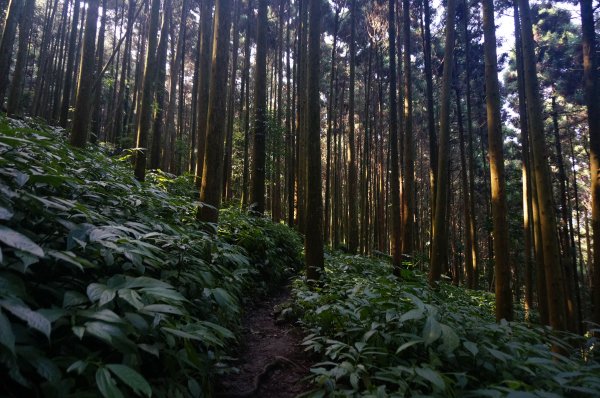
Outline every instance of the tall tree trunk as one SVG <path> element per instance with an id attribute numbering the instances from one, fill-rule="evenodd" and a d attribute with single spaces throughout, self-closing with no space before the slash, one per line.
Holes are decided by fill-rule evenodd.
<path id="1" fill-rule="evenodd" d="M 389 77 L 390 81 L 390 104 L 389 108 L 390 122 L 389 143 L 390 141 L 390 157 L 391 179 L 390 184 L 392 229 L 391 234 L 391 251 L 395 273 L 399 275 L 402 262 L 401 231 L 400 186 L 398 143 L 397 101 L 396 66 L 396 47 L 395 4 L 395 0 L 389 0 L 388 7 L 388 35 L 389 45 L 390 67 Z"/>
<path id="2" fill-rule="evenodd" d="M 414 150 L 413 123 L 412 88 L 411 55 L 411 39 L 410 30 L 411 24 L 409 0 L 403 0 L 403 32 L 404 50 L 403 54 L 404 70 L 404 119 L 403 144 L 404 155 L 403 159 L 404 169 L 403 173 L 402 214 L 402 253 L 412 256 L 414 251 L 415 211 L 415 207 Z"/>
<path id="3" fill-rule="evenodd" d="M 157 57 L 157 47 L 159 22 L 160 0 L 152 0 L 148 33 L 148 44 L 143 75 L 141 102 L 136 138 L 136 152 L 134 169 L 135 177 L 140 181 L 145 180 L 146 166 L 146 161 L 148 146 L 148 136 L 151 125 L 152 109 L 154 98 L 156 83 Z"/>
<path id="4" fill-rule="evenodd" d="M 213 33 L 213 41 L 211 75 L 207 125 L 206 130 L 206 152 L 204 158 L 203 174 L 199 200 L 204 204 L 199 208 L 198 217 L 201 221 L 217 223 L 221 199 L 222 175 L 224 147 L 224 138 L 226 122 L 223 116 L 226 110 L 226 97 L 224 93 L 227 86 L 227 77 L 229 58 L 229 39 L 231 16 L 231 0 L 216 0 Z"/>
<path id="5" fill-rule="evenodd" d="M 529 134 L 526 105 L 526 100 L 524 84 L 520 20 L 517 1 L 513 1 L 513 5 L 515 33 L 515 41 L 519 106 L 519 119 L 521 134 L 522 162 L 523 215 L 524 252 L 524 264 L 525 298 L 524 302 L 526 317 L 529 320 L 533 306 L 533 269 L 532 265 L 533 233 L 531 225 L 533 220 L 532 201 L 532 190 L 531 171 L 529 159 L 530 148 L 529 143 Z"/>
<path id="6" fill-rule="evenodd" d="M 334 20 L 333 41 L 331 55 L 331 64 L 329 84 L 327 119 L 326 158 L 325 198 L 325 219 L 324 238 L 325 242 L 331 242 L 331 181 L 332 155 L 331 157 L 332 147 L 332 129 L 335 110 L 335 98 L 334 87 L 336 67 L 337 39 L 339 26 L 340 12 L 340 8 L 336 7 Z M 354 20 L 354 8 L 351 8 L 351 25 Z M 351 6 L 355 7 L 355 0 Z"/>
<path id="7" fill-rule="evenodd" d="M 207 125 L 209 98 L 210 77 L 211 71 L 210 61 L 212 28 L 211 29 L 212 6 L 212 0 L 208 0 L 201 2 L 201 20 L 200 27 L 201 31 L 199 46 L 200 56 L 200 60 L 198 90 L 198 110 L 197 141 L 197 158 L 195 174 L 195 179 L 196 185 L 200 188 L 202 179 L 206 153 L 206 147 Z"/>
<path id="8" fill-rule="evenodd" d="M 165 82 L 166 78 L 166 72 L 168 41 L 172 16 L 172 2 L 166 2 L 163 16 L 160 40 L 158 45 L 157 54 L 157 65 L 156 80 L 157 84 L 156 93 L 156 107 L 152 132 L 153 130 L 150 155 L 150 169 L 157 169 L 160 167 L 162 143 L 162 136 L 164 128 L 164 112 L 166 92 Z"/>
<path id="9" fill-rule="evenodd" d="M 469 266 L 473 269 L 473 276 L 472 285 L 467 287 L 474 289 L 478 287 L 479 273 L 478 260 L 479 256 L 478 249 L 475 203 L 475 176 L 474 147 L 474 135 L 472 119 L 471 72 L 471 45 L 471 36 L 468 28 L 469 14 L 469 3 L 465 0 L 464 6 L 465 14 L 463 19 L 463 23 L 465 46 L 465 65 L 466 107 L 468 143 L 467 148 L 469 176 L 469 194 L 470 218 L 468 224 L 469 234 L 471 235 L 472 247 L 472 254 L 471 256 L 472 262 Z"/>
<path id="10" fill-rule="evenodd" d="M 600 161 L 600 120 L 598 116 L 600 112 L 600 90 L 597 71 L 598 59 L 595 52 L 596 46 L 593 5 L 593 0 L 581 0 L 580 4 L 582 20 L 582 38 L 584 73 L 585 100 L 586 98 L 590 143 L 590 161 L 592 209 L 593 252 L 592 273 L 592 321 L 600 325 L 600 183 L 599 179 Z"/>
<path id="11" fill-rule="evenodd" d="M 358 210 L 356 198 L 358 193 L 357 188 L 357 166 L 355 136 L 355 81 L 356 71 L 356 26 L 357 14 L 359 10 L 356 3 L 356 0 L 352 0 L 351 5 L 351 19 L 350 23 L 351 27 L 350 44 L 350 67 L 349 100 L 349 132 L 348 137 L 349 155 L 347 193 L 347 197 L 349 200 L 349 206 L 348 251 L 352 254 L 356 253 L 358 246 Z"/>
<path id="12" fill-rule="evenodd" d="M 429 0 L 423 1 L 424 15 L 424 41 L 423 45 L 424 51 L 424 63 L 426 86 L 427 110 L 427 129 L 429 137 L 429 149 L 430 155 L 429 172 L 431 199 L 431 215 L 430 220 L 432 226 L 433 224 L 435 205 L 437 161 L 438 157 L 437 150 L 437 139 L 435 129 L 435 113 L 433 91 L 433 74 L 431 54 L 431 34 L 430 30 L 431 20 L 431 14 Z"/>
<path id="13" fill-rule="evenodd" d="M 567 194 L 568 190 L 568 181 L 563 157 L 558 118 L 558 110 L 555 96 L 551 97 L 552 105 L 552 112 L 553 128 L 557 160 L 561 209 L 560 210 L 561 220 L 559 229 L 561 241 L 563 267 L 565 278 L 566 312 L 569 331 L 576 332 L 580 330 L 579 310 L 576 299 L 578 287 L 576 272 L 576 261 L 573 257 L 575 248 L 572 242 L 569 228 L 571 224 L 571 216 L 572 212 L 569 206 Z"/>
<path id="14" fill-rule="evenodd" d="M 319 68 L 320 48 L 321 0 L 310 0 L 310 15 L 308 45 L 307 92 L 307 149 L 306 153 L 307 157 L 306 212 L 307 219 L 305 225 L 305 256 L 307 275 L 308 280 L 318 280 L 324 266 L 322 232 L 322 222 L 323 212 L 321 185 L 321 158 L 320 135 L 320 115 L 319 92 L 320 72 Z"/>
<path id="15" fill-rule="evenodd" d="M 88 137 L 88 129 L 91 115 L 91 111 L 90 107 L 93 100 L 95 60 L 95 46 L 99 0 L 89 0 L 85 28 L 85 33 L 81 60 L 80 64 L 79 79 L 74 113 L 73 118 L 73 125 L 70 138 L 71 145 L 82 148 L 86 145 Z"/>
<path id="16" fill-rule="evenodd" d="M 2 34 L 2 38 L 0 42 L 0 108 L 3 105 L 5 96 L 9 83 L 9 78 L 10 66 L 12 62 L 12 56 L 17 27 L 20 19 L 24 4 L 24 0 L 11 0 L 6 17 Z"/>
<path id="17" fill-rule="evenodd" d="M 233 26 L 232 30 L 233 34 L 233 41 L 232 56 L 230 81 L 227 95 L 228 101 L 226 139 L 225 155 L 224 160 L 224 170 L 223 197 L 230 200 L 233 196 L 232 181 L 232 160 L 233 138 L 233 128 L 235 112 L 235 94 L 237 70 L 238 62 L 239 34 L 238 30 L 241 6 L 241 0 L 236 0 Z"/>
<path id="18" fill-rule="evenodd" d="M 456 0 L 448 0 L 446 22 L 445 51 L 442 86 L 440 120 L 440 126 L 437 176 L 438 180 L 436 192 L 433 233 L 433 242 L 429 281 L 431 285 L 440 279 L 442 271 L 447 265 L 447 232 L 446 209 L 448 193 L 448 159 L 450 127 L 450 102 L 455 28 L 454 23 L 456 12 Z"/>
<path id="19" fill-rule="evenodd" d="M 104 47 L 107 13 L 107 0 L 102 0 L 102 11 L 101 24 L 98 36 L 96 52 L 96 77 L 99 81 L 95 86 L 92 120 L 91 137 L 92 142 L 96 142 L 100 135 L 101 128 L 102 106 L 102 96 L 103 88 L 102 79 L 103 81 L 102 71 L 104 64 Z"/>
<path id="20" fill-rule="evenodd" d="M 513 316 L 511 286 L 511 266 L 509 256 L 506 194 L 503 147 L 502 124 L 500 110 L 500 95 L 497 71 L 497 62 L 496 41 L 493 0 L 482 0 L 483 15 L 486 101 L 490 170 L 491 192 L 494 240 L 495 264 L 496 321 L 500 321 L 501 319 L 512 320 Z"/>
<path id="21" fill-rule="evenodd" d="M 267 15 L 268 11 L 267 0 L 259 0 L 258 5 L 257 38 L 255 73 L 255 98 L 253 144 L 253 165 L 252 182 L 250 194 L 250 207 L 260 215 L 264 214 L 265 208 L 265 178 L 266 148 L 265 148 L 267 129 L 267 36 Z"/>
<path id="22" fill-rule="evenodd" d="M 545 268 L 545 275 L 548 297 L 549 322 L 551 326 L 559 330 L 565 330 L 566 326 L 564 277 L 561 269 L 559 247 L 557 236 L 557 228 L 554 210 L 549 168 L 547 162 L 542 114 L 542 107 L 537 76 L 530 7 L 528 0 L 519 0 L 519 5 L 522 21 L 522 37 L 524 68 L 524 79 L 525 83 L 529 123 L 531 135 L 530 143 L 533 151 L 533 163 L 537 192 Z"/>
<path id="23" fill-rule="evenodd" d="M 470 221 L 472 217 L 471 212 L 470 199 L 469 179 L 467 167 L 463 119 L 462 118 L 462 109 L 459 89 L 457 84 L 455 89 L 456 93 L 456 114 L 458 121 L 459 143 L 460 149 L 461 179 L 461 185 L 463 196 L 463 211 L 465 223 L 465 246 L 464 250 L 465 256 L 465 275 L 467 287 L 472 288 L 474 285 L 474 271 L 472 266 L 473 244 L 471 232 L 469 226 Z"/>
<path id="24" fill-rule="evenodd" d="M 28 49 L 32 24 L 33 16 L 35 8 L 35 0 L 26 0 L 25 7 L 19 23 L 19 38 L 16 64 L 7 104 L 7 111 L 8 115 L 16 115 L 20 110 L 20 105 L 23 81 L 26 65 Z M 2 102 L 2 97 L 0 97 L 0 102 Z"/>
<path id="25" fill-rule="evenodd" d="M 73 71 L 75 64 L 76 49 L 78 38 L 78 30 L 80 7 L 80 1 L 74 1 L 73 8 L 73 15 L 71 31 L 70 30 L 69 46 L 67 58 L 67 67 L 65 75 L 59 125 L 66 128 L 68 121 L 68 115 L 71 96 L 73 77 Z"/>
<path id="26" fill-rule="evenodd" d="M 293 226 L 294 220 L 294 162 L 294 142 L 292 126 L 293 126 L 292 97 L 293 87 L 291 82 L 292 76 L 290 54 L 291 50 L 290 33 L 291 17 L 289 14 L 286 29 L 286 79 L 287 83 L 286 92 L 286 133 L 287 143 L 286 147 L 287 189 L 287 222 L 289 227 Z M 288 0 L 288 13 L 291 8 L 291 5 Z"/>
<path id="27" fill-rule="evenodd" d="M 307 130 L 306 126 L 307 116 L 307 79 L 308 57 L 307 53 L 308 17 L 308 9 L 310 0 L 299 0 L 299 24 L 298 55 L 297 118 L 297 174 L 297 203 L 298 229 L 301 233 L 305 232 L 306 189 L 307 158 L 306 153 L 307 140 L 306 136 Z"/>

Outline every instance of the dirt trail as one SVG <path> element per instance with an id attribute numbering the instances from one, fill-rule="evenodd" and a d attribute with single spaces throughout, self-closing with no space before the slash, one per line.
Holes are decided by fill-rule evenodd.
<path id="1" fill-rule="evenodd" d="M 217 397 L 228 398 L 256 397 L 265 398 L 292 398 L 311 389 L 310 384 L 303 379 L 308 375 L 311 363 L 301 344 L 302 338 L 299 330 L 289 323 L 277 322 L 274 307 L 289 299 L 289 287 L 277 294 L 261 301 L 248 308 L 242 323 L 244 328 L 238 355 L 240 362 L 236 365 L 240 370 L 239 374 L 228 375 L 220 380 L 220 384 L 216 389 Z"/>

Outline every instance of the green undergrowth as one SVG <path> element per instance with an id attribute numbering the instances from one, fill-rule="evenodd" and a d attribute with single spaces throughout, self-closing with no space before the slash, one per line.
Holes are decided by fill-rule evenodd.
<path id="1" fill-rule="evenodd" d="M 304 341 L 305 349 L 324 359 L 310 370 L 317 389 L 306 395 L 314 397 L 332 396 L 393 397 L 424 396 L 453 397 L 576 397 L 597 396 L 600 389 L 600 366 L 597 341 L 570 334 L 554 332 L 548 328 L 520 322 L 494 322 L 494 298 L 492 294 L 441 283 L 435 291 L 429 287 L 424 276 L 415 271 L 403 270 L 401 280 L 393 275 L 391 265 L 381 260 L 337 254 L 327 259 L 324 279 L 321 286 L 312 290 L 303 278 L 296 280 L 294 290 L 294 310 L 309 334 Z M 562 348 L 567 355 L 552 353 L 551 345 Z"/>
<path id="2" fill-rule="evenodd" d="M 195 189 L 189 177 L 175 177 L 162 173 L 150 173 L 145 184 L 135 181 L 127 156 L 117 160 L 109 157 L 107 148 L 92 147 L 77 151 L 66 144 L 63 132 L 31 121 L 23 122 L 0 118 L 0 371 L 3 375 L 0 385 L 0 396 L 95 397 L 147 396 L 170 397 L 202 397 L 212 395 L 211 381 L 219 373 L 228 371 L 227 359 L 236 340 L 243 301 L 281 284 L 284 278 L 300 264 L 301 243 L 297 235 L 285 227 L 229 209 L 223 210 L 219 228 L 196 221 Z"/>

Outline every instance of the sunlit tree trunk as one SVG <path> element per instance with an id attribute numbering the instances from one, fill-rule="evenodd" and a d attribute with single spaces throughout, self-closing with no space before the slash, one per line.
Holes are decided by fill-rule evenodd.
<path id="1" fill-rule="evenodd" d="M 536 181 L 540 223 L 544 256 L 549 320 L 551 326 L 559 330 L 566 330 L 565 297 L 564 275 L 561 268 L 559 246 L 557 235 L 557 226 L 554 211 L 551 181 L 545 146 L 544 129 L 542 115 L 542 107 L 536 70 L 531 14 L 528 0 L 519 0 L 519 7 L 521 15 L 524 74 L 529 124 L 531 136 L 530 142 L 533 153 L 533 167 Z"/>
<path id="2" fill-rule="evenodd" d="M 141 99 L 138 123 L 136 137 L 136 151 L 134 171 L 137 179 L 141 181 L 145 180 L 146 164 L 146 160 L 148 148 L 148 137 L 151 124 L 152 110 L 155 92 L 157 63 L 156 53 L 158 38 L 159 19 L 160 9 L 160 0 L 152 0 L 148 33 L 148 44 L 143 75 Z"/>
<path id="3" fill-rule="evenodd" d="M 22 0 L 11 0 L 5 20 L 4 25 L 4 29 L 2 33 L 2 38 L 0 42 L 0 107 L 2 106 L 9 83 L 9 74 L 12 61 L 12 55 L 17 28 L 25 2 Z"/>
<path id="4" fill-rule="evenodd" d="M 93 97 L 95 61 L 95 48 L 97 21 L 99 4 L 98 0 L 89 0 L 85 28 L 85 33 L 81 58 L 78 85 L 73 120 L 73 124 L 70 139 L 71 145 L 78 147 L 84 147 L 88 139 L 88 131 L 91 115 L 91 106 Z"/>
<path id="5" fill-rule="evenodd" d="M 496 38 L 493 0 L 483 0 L 483 18 L 485 69 L 487 121 L 490 169 L 491 192 L 495 258 L 494 259 L 495 276 L 496 320 L 500 321 L 501 319 L 512 320 L 513 316 L 511 286 L 511 266 L 509 257 L 507 213 L 503 147 L 502 124 L 500 110 L 500 95 L 497 70 Z"/>
<path id="6" fill-rule="evenodd" d="M 532 189 L 531 172 L 529 158 L 529 133 L 526 106 L 526 98 L 525 94 L 522 59 L 521 32 L 520 19 L 516 0 L 513 4 L 515 35 L 515 41 L 517 73 L 517 80 L 519 103 L 519 119 L 521 134 L 522 162 L 523 216 L 524 252 L 524 268 L 525 298 L 524 303 L 526 315 L 526 319 L 529 319 L 533 308 L 533 269 L 532 262 L 533 244 L 532 240 L 533 236 L 532 225 L 533 218 L 532 203 Z"/>
<path id="7" fill-rule="evenodd" d="M 445 52 L 442 83 L 439 138 L 437 183 L 436 192 L 433 233 L 433 242 L 431 263 L 428 281 L 432 284 L 440 279 L 442 271 L 447 266 L 447 232 L 446 209 L 448 194 L 448 161 L 450 126 L 450 96 L 452 76 L 455 27 L 456 4 L 455 0 L 448 0 L 447 6 L 446 19 Z"/>
<path id="8" fill-rule="evenodd" d="M 206 146 L 207 122 L 209 98 L 210 75 L 211 73 L 210 65 L 211 43 L 212 30 L 211 26 L 212 16 L 212 0 L 201 1 L 201 15 L 200 26 L 201 32 L 199 46 L 200 55 L 199 76 L 198 88 L 197 129 L 197 157 L 195 173 L 196 186 L 200 187 L 202 178 L 205 158 Z"/>
<path id="9" fill-rule="evenodd" d="M 219 214 L 219 207 L 221 202 L 223 166 L 224 140 L 226 121 L 224 117 L 226 110 L 226 98 L 224 94 L 227 86 L 227 77 L 229 57 L 229 44 L 231 13 L 231 0 L 216 0 L 213 33 L 213 39 L 212 60 L 210 80 L 210 90 L 208 106 L 208 115 L 206 131 L 206 141 L 202 182 L 200 192 L 200 199 L 203 203 L 199 209 L 198 217 L 201 221 L 217 223 Z"/>

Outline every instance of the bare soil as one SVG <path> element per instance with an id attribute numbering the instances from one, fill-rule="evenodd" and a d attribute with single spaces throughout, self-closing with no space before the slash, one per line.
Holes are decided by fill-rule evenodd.
<path id="1" fill-rule="evenodd" d="M 232 374 L 222 377 L 216 389 L 216 397 L 229 398 L 255 397 L 266 398 L 293 398 L 302 393 L 311 389 L 309 382 L 304 379 L 309 373 L 311 362 L 301 345 L 302 339 L 301 331 L 290 323 L 277 321 L 273 308 L 289 299 L 289 287 L 284 290 L 253 305 L 247 309 L 243 321 L 243 332 L 240 342 L 237 367 L 240 370 L 238 374 Z"/>

